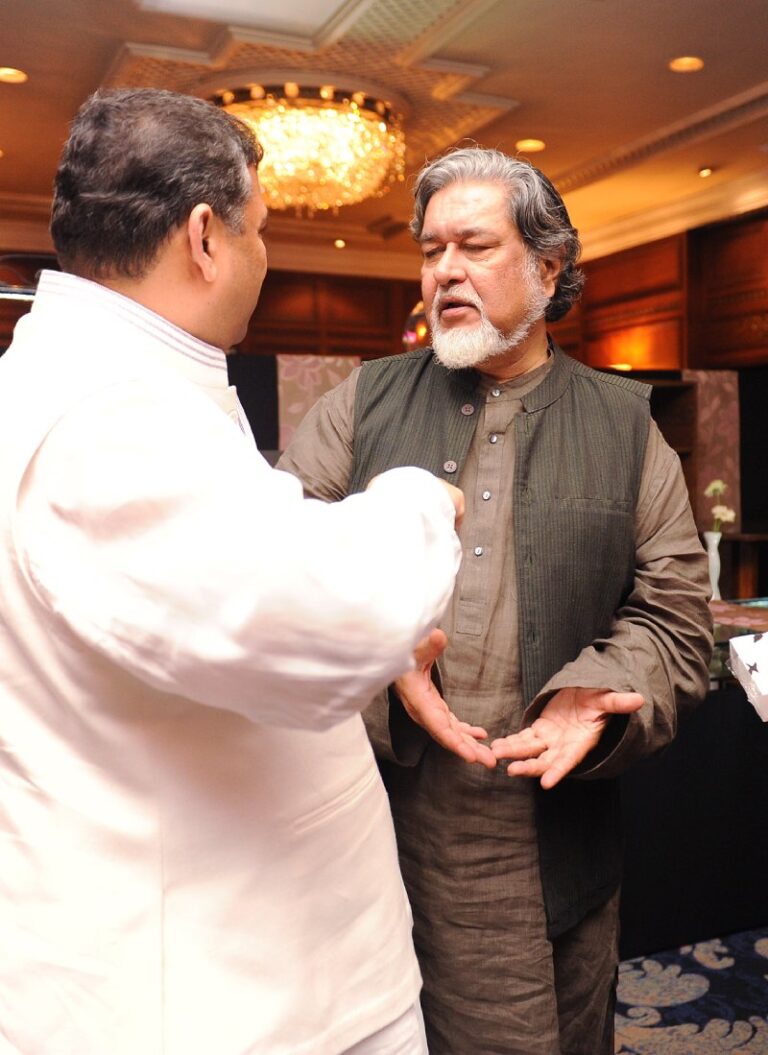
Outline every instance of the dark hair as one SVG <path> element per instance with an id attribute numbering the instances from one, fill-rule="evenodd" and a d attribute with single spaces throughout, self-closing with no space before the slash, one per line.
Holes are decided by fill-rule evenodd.
<path id="1" fill-rule="evenodd" d="M 62 268 L 100 279 L 115 274 L 136 279 L 144 275 L 171 232 L 184 222 L 195 205 L 204 202 L 233 230 L 242 230 L 244 207 L 252 192 L 248 166 L 257 166 L 263 153 L 253 133 L 241 122 L 202 99 L 157 89 L 126 89 L 97 92 L 89 98 L 76 115 L 55 177 L 51 232 Z"/>
<path id="2" fill-rule="evenodd" d="M 543 173 L 526 161 L 511 157 L 497 150 L 475 146 L 454 150 L 425 165 L 417 176 L 414 188 L 414 214 L 409 228 L 416 239 L 421 236 L 427 204 L 436 192 L 454 182 L 483 181 L 500 183 L 506 187 L 509 215 L 524 242 L 535 256 L 548 259 L 557 258 L 561 259 L 561 269 L 556 282 L 555 292 L 546 309 L 545 316 L 548 321 L 555 321 L 563 317 L 580 296 L 584 282 L 583 272 L 576 266 L 582 249 L 578 233 L 572 225 L 563 201 L 551 182 Z"/>

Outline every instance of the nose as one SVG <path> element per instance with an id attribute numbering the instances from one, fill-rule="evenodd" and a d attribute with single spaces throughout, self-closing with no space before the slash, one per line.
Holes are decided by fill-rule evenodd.
<path id="1" fill-rule="evenodd" d="M 453 243 L 449 243 L 441 254 L 434 271 L 434 277 L 437 284 L 441 286 L 446 286 L 465 281 L 466 273 L 464 266 L 463 257 L 458 246 Z"/>

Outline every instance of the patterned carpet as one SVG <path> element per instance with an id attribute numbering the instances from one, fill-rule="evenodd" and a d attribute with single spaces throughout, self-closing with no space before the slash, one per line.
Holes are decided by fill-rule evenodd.
<path id="1" fill-rule="evenodd" d="M 624 962 L 620 965 L 616 1022 L 616 1054 L 624 1055 L 768 1055 L 768 927 Z"/>

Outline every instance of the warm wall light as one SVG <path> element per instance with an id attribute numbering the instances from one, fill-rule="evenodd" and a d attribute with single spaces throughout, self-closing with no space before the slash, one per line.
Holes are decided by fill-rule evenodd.
<path id="1" fill-rule="evenodd" d="M 679 56 L 669 61 L 668 67 L 671 71 L 681 73 L 687 73 L 700 71 L 704 66 L 704 60 L 697 56 Z"/>
<path id="2" fill-rule="evenodd" d="M 342 249 L 346 247 L 346 241 L 341 238 L 336 238 L 333 243 L 334 247 L 338 249 Z"/>
<path id="3" fill-rule="evenodd" d="M 414 306 L 407 318 L 404 326 L 402 338 L 403 348 L 407 351 L 428 346 L 430 342 L 429 331 L 425 314 L 423 301 L 419 300 Z"/>
<path id="4" fill-rule="evenodd" d="M 699 177 L 703 178 L 707 178 L 713 174 L 714 169 L 709 166 L 703 166 L 698 169 L 698 173 Z"/>
<path id="5" fill-rule="evenodd" d="M 608 364 L 609 369 L 620 371 L 631 371 L 633 367 L 631 363 L 621 362 L 617 362 Z"/>
<path id="6" fill-rule="evenodd" d="M 516 150 L 521 152 L 532 153 L 543 151 L 546 147 L 546 143 L 542 140 L 533 138 L 519 139 L 515 144 Z"/>
<path id="7" fill-rule="evenodd" d="M 0 82 L 11 84 L 18 84 L 25 83 L 28 79 L 27 73 L 22 70 L 10 67 L 1 66 L 0 69 Z"/>
<path id="8" fill-rule="evenodd" d="M 344 87 L 325 76 L 303 75 L 301 82 L 287 78 L 281 85 L 268 80 L 280 71 L 273 71 L 259 80 L 255 70 L 254 82 L 241 87 L 218 88 L 211 100 L 252 127 L 265 151 L 258 171 L 266 203 L 272 209 L 331 210 L 384 194 L 393 181 L 403 181 L 405 146 L 400 105 L 388 100 L 384 90 L 369 86 L 363 90 Z"/>

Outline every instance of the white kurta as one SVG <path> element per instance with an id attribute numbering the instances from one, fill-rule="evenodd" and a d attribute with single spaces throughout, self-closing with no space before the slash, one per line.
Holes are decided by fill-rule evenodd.
<path id="1" fill-rule="evenodd" d="M 416 999 L 419 983 L 388 807 L 358 712 L 374 692 L 410 665 L 411 647 L 437 620 L 451 593 L 458 556 L 451 504 L 434 478 L 414 468 L 386 473 L 369 492 L 333 506 L 302 500 L 299 481 L 271 469 L 258 453 L 227 381 L 224 355 L 114 292 L 70 276 L 44 273 L 32 312 L 20 322 L 0 372 L 0 1052 L 47 1055 L 334 1055 L 398 1017 Z"/>

